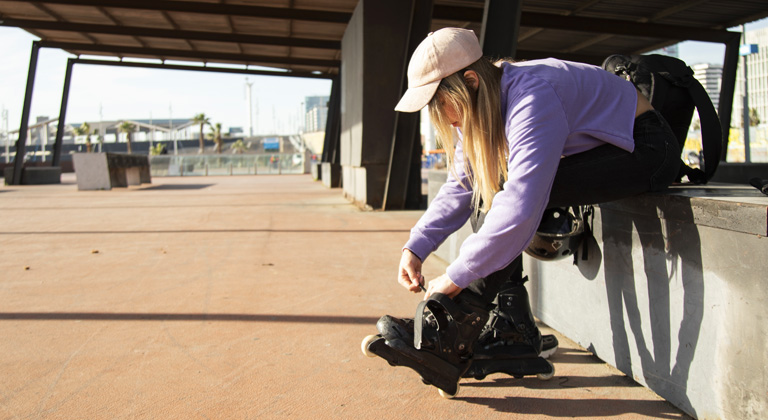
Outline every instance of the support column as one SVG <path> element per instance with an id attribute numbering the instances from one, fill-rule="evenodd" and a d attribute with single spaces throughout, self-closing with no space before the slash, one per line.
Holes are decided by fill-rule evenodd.
<path id="1" fill-rule="evenodd" d="M 32 45 L 28 74 L 19 132 L 19 137 L 16 143 L 16 153 L 14 163 L 12 176 L 10 180 L 5 182 L 10 185 L 20 185 L 25 153 L 26 155 L 26 144 L 28 129 L 28 124 L 37 65 L 40 46 L 38 41 L 34 41 Z"/>
<path id="2" fill-rule="evenodd" d="M 55 167 L 60 166 L 60 158 L 64 134 L 66 125 L 65 123 L 71 78 L 74 62 L 74 58 L 68 58 L 62 96 L 57 131 L 53 151 L 53 157 L 51 166 Z"/>
<path id="3" fill-rule="evenodd" d="M 332 80 L 331 92 L 329 100 L 326 127 L 322 157 L 321 159 L 320 178 L 325 186 L 331 188 L 336 188 L 340 187 L 341 181 L 341 174 L 339 150 L 341 118 L 340 110 L 341 100 L 341 73 Z"/>
<path id="4" fill-rule="evenodd" d="M 416 0 L 360 0 L 347 26 L 342 40 L 341 89 L 341 132 L 339 146 L 343 193 L 349 199 L 362 208 L 373 209 L 382 208 L 390 165 L 395 124 L 395 106 L 400 98 L 403 69 L 407 60 L 408 37 L 411 29 L 410 17 L 413 12 Z"/>
<path id="5" fill-rule="evenodd" d="M 421 203 L 421 158 L 420 125 L 420 113 L 405 113 L 397 112 L 395 116 L 395 125 L 382 209 L 387 210 L 418 209 Z M 409 31 L 407 39 L 407 52 L 406 57 L 410 58 L 416 48 L 429 32 L 431 21 L 433 4 L 432 0 L 413 0 Z M 399 91 L 402 95 L 407 89 L 407 75 L 408 59 L 403 64 Z"/>
<path id="6" fill-rule="evenodd" d="M 485 0 L 485 5 L 481 33 L 479 39 L 482 46 L 484 55 L 496 58 L 514 58 L 516 54 L 518 36 L 520 24 L 522 4 L 522 0 Z"/>
<path id="7" fill-rule="evenodd" d="M 734 34 L 731 40 L 726 43 L 722 80 L 718 110 L 718 115 L 721 123 L 722 131 L 722 150 L 721 161 L 725 161 L 727 154 L 730 130 L 734 93 L 736 80 L 737 68 L 739 56 L 740 34 Z"/>

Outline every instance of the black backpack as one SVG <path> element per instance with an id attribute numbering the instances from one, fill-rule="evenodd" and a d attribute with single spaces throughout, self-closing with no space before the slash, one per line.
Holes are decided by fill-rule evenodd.
<path id="1" fill-rule="evenodd" d="M 704 184 L 712 177 L 721 159 L 722 147 L 722 133 L 720 121 L 712 103 L 705 89 L 693 75 L 693 70 L 684 62 L 676 58 L 662 55 L 625 55 L 615 54 L 606 58 L 602 65 L 603 69 L 631 81 L 662 115 L 670 125 L 682 150 L 692 118 L 694 108 L 698 109 L 702 135 L 703 162 L 699 161 L 702 169 L 691 168 L 683 162 L 677 178 L 678 183 L 684 175 L 694 184 Z"/>

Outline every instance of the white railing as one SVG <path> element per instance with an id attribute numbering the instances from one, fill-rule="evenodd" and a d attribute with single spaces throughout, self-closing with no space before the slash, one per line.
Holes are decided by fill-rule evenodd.
<path id="1" fill-rule="evenodd" d="M 150 156 L 150 170 L 152 176 L 210 176 L 233 175 L 280 174 L 301 174 L 306 173 L 305 154 L 301 153 L 275 153 L 271 154 L 250 154 L 236 155 L 232 154 L 198 155 L 160 155 Z"/>

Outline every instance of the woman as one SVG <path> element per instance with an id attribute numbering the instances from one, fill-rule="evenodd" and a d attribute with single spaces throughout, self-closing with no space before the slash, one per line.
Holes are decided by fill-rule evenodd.
<path id="1" fill-rule="evenodd" d="M 631 83 L 594 66 L 551 59 L 515 63 L 507 62 L 493 63 L 482 57 L 482 50 L 472 30 L 445 28 L 430 34 L 415 50 L 408 67 L 409 88 L 395 109 L 402 112 L 415 112 L 427 105 L 449 162 L 449 178 L 413 230 L 403 250 L 397 281 L 410 291 L 417 293 L 425 282 L 421 272 L 422 261 L 472 216 L 475 232 L 463 242 L 458 258 L 448 266 L 446 273 L 427 283 L 425 301 L 449 296 L 464 313 L 486 315 L 495 298 L 514 308 L 510 311 L 493 310 L 491 326 L 480 340 L 486 349 L 505 334 L 504 329 L 510 330 L 516 341 L 541 352 L 541 337 L 532 319 L 521 273 L 521 254 L 531 241 L 547 208 L 599 203 L 666 188 L 678 175 L 680 148 L 668 125 Z M 459 341 L 473 343 L 462 348 L 464 364 L 459 370 L 465 370 L 482 327 L 462 328 L 464 332 Z M 400 324 L 397 334 L 412 334 L 402 321 L 389 317 L 390 327 L 378 325 L 386 331 Z M 462 316 L 452 316 L 453 322 Z M 444 349 L 432 353 L 446 353 Z"/>

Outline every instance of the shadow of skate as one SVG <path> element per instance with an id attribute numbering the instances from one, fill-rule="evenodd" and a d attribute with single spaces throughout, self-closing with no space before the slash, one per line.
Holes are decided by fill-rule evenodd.
<path id="1" fill-rule="evenodd" d="M 519 379 L 507 376 L 497 375 L 499 376 L 489 377 L 481 381 L 474 381 L 467 379 L 462 381 L 461 386 L 471 388 L 483 388 L 522 387 L 528 389 L 541 389 L 585 388 L 598 388 L 619 387 L 628 388 L 641 386 L 636 383 L 623 376 L 616 375 L 599 377 L 569 375 L 569 376 L 556 376 L 548 380 L 542 380 L 532 376 Z"/>

